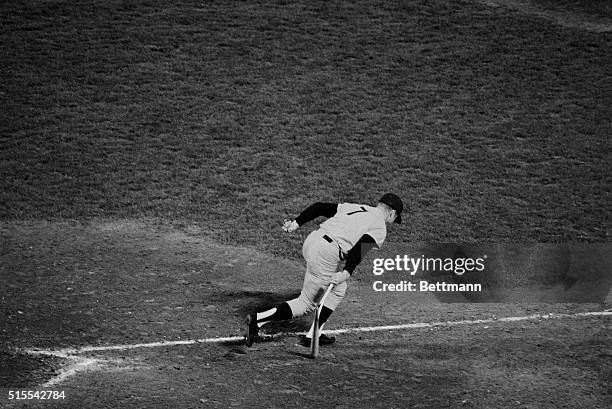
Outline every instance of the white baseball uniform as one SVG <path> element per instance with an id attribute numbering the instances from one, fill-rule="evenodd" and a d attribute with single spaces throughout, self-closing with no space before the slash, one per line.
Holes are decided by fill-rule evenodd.
<path id="1" fill-rule="evenodd" d="M 338 204 L 336 213 L 320 225 L 319 229 L 310 233 L 303 245 L 303 255 L 307 264 L 307 268 L 301 293 L 299 297 L 288 302 L 294 317 L 303 315 L 313 310 L 329 284 L 331 276 L 338 271 L 339 265 L 365 234 L 373 238 L 377 246 L 382 246 L 386 236 L 386 226 L 383 212 L 379 208 L 366 205 L 347 203 Z M 347 283 L 344 282 L 334 286 L 331 292 L 325 301 L 324 306 L 334 311 L 346 294 Z"/>
<path id="2" fill-rule="evenodd" d="M 286 221 L 282 228 L 288 232 L 294 231 L 303 224 L 320 216 L 329 218 L 321 224 L 320 228 L 310 233 L 304 242 L 302 250 L 307 266 L 302 289 L 300 295 L 296 298 L 280 304 L 265 311 L 247 314 L 245 336 L 246 345 L 251 346 L 260 328 L 269 322 L 284 320 L 301 316 L 315 309 L 330 283 L 335 283 L 321 310 L 319 325 L 323 325 L 345 296 L 347 287 L 346 277 L 353 272 L 364 256 L 371 248 L 380 247 L 386 239 L 388 216 L 394 216 L 393 221 L 401 224 L 402 200 L 396 195 L 389 193 L 382 196 L 377 207 L 366 205 L 350 203 L 335 204 L 318 202 L 308 207 L 293 221 Z M 345 261 L 343 272 L 339 273 L 338 268 L 341 261 Z M 386 213 L 382 206 L 386 209 L 390 208 L 396 213 Z"/>

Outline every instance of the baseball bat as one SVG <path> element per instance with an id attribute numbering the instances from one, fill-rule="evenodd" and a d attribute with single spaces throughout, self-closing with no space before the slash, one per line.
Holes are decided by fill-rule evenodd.
<path id="1" fill-rule="evenodd" d="M 313 324 L 313 330 L 311 342 L 311 357 L 314 358 L 318 357 L 319 353 L 319 335 L 320 331 L 319 326 L 319 311 L 317 307 L 315 314 Z"/>
<path id="2" fill-rule="evenodd" d="M 333 287 L 333 284 L 330 284 L 326 290 L 317 307 L 315 313 L 313 324 L 313 332 L 311 342 L 311 357 L 314 358 L 318 357 L 319 353 L 319 342 L 320 330 L 319 325 L 320 313 L 324 304 L 324 302 Z"/>

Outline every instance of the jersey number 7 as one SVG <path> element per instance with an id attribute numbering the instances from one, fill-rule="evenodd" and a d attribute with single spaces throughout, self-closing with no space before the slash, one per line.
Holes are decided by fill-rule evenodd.
<path id="1" fill-rule="evenodd" d="M 347 213 L 347 215 L 352 215 L 356 213 L 357 213 L 367 212 L 367 209 L 362 206 L 359 208 L 362 210 L 358 210 L 351 212 Z"/>

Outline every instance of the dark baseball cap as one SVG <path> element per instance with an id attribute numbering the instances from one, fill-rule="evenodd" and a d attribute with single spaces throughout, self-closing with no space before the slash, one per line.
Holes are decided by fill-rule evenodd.
<path id="1" fill-rule="evenodd" d="M 380 203 L 383 203 L 389 206 L 396 211 L 396 217 L 394 221 L 396 223 L 401 224 L 401 213 L 403 209 L 403 203 L 401 199 L 396 195 L 392 193 L 385 193 L 379 200 Z"/>

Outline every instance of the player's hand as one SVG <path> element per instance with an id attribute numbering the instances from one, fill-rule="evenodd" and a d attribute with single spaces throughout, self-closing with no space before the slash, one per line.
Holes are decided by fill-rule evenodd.
<path id="1" fill-rule="evenodd" d="M 330 282 L 335 285 L 336 285 L 340 284 L 345 281 L 351 276 L 346 270 L 332 274 Z"/>
<path id="2" fill-rule="evenodd" d="M 294 220 L 285 220 L 283 225 L 282 228 L 284 231 L 288 232 L 292 232 L 298 229 L 299 228 L 299 224 Z"/>

